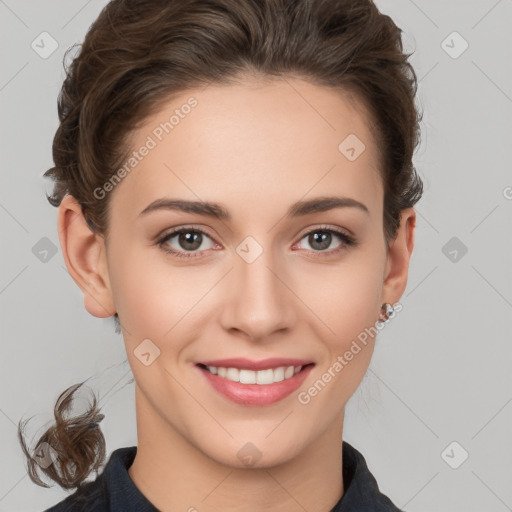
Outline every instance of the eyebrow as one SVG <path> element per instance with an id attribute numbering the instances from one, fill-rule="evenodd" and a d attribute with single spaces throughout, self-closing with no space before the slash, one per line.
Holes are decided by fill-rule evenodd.
<path id="1" fill-rule="evenodd" d="M 194 201 L 165 198 L 161 198 L 152 202 L 143 210 L 139 213 L 139 217 L 144 216 L 152 212 L 159 210 L 175 210 L 202 215 L 222 220 L 230 221 L 232 217 L 227 209 L 219 203 L 203 201 Z M 291 205 L 286 214 L 286 217 L 291 218 L 303 216 L 314 213 L 323 212 L 338 208 L 355 208 L 369 214 L 368 208 L 362 203 L 352 198 L 347 197 L 329 196 L 325 196 L 306 200 L 301 200 Z"/>

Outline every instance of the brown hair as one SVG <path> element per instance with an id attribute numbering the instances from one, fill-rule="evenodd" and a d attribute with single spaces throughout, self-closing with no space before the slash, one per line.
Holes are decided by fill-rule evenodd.
<path id="1" fill-rule="evenodd" d="M 54 166 L 44 174 L 55 180 L 53 195 L 47 197 L 52 206 L 59 206 L 66 193 L 76 198 L 91 229 L 104 236 L 108 235 L 109 200 L 97 197 L 94 191 L 103 186 L 123 164 L 129 152 L 129 135 L 143 120 L 176 94 L 211 83 L 229 84 L 246 75 L 273 78 L 296 76 L 317 85 L 336 88 L 357 97 L 370 115 L 369 123 L 381 152 L 384 195 L 383 228 L 387 245 L 395 237 L 403 209 L 413 206 L 421 197 L 423 188 L 412 162 L 413 153 L 420 140 L 420 115 L 415 106 L 417 77 L 402 46 L 401 31 L 388 16 L 380 13 L 372 0 L 197 0 L 114 0 L 107 4 L 89 30 L 78 54 L 65 69 L 66 75 L 58 100 L 59 125 L 53 141 Z M 74 385 L 61 395 L 55 407 L 56 425 L 47 430 L 35 447 L 46 441 L 57 451 L 58 459 L 41 471 L 64 488 L 80 487 L 90 470 L 98 468 L 105 456 L 103 435 L 97 423 L 101 418 L 94 409 L 88 416 L 65 420 L 61 415 L 75 389 Z M 36 475 L 36 462 L 23 444 L 20 423 L 19 437 L 28 460 L 30 478 L 39 485 L 43 485 Z M 117 312 L 114 318 L 119 329 Z"/>

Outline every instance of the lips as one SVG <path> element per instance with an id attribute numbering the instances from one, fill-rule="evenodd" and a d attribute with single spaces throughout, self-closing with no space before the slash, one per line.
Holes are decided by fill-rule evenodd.
<path id="1" fill-rule="evenodd" d="M 230 400 L 241 405 L 263 406 L 277 402 L 288 396 L 302 384 L 314 365 L 311 361 L 287 358 L 274 358 L 258 361 L 254 361 L 243 358 L 202 361 L 196 365 L 214 390 Z"/>

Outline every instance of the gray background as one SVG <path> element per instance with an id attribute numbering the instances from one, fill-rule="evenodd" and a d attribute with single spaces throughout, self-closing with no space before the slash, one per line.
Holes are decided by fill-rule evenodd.
<path id="1" fill-rule="evenodd" d="M 344 438 L 362 451 L 383 492 L 409 512 L 430 511 L 500 512 L 512 509 L 512 349 L 510 325 L 512 309 L 511 231 L 512 217 L 511 132 L 512 118 L 512 2 L 508 0 L 453 1 L 381 0 L 376 4 L 403 29 L 406 49 L 416 51 L 411 59 L 420 80 L 418 102 L 424 113 L 421 144 L 414 162 L 425 182 L 425 194 L 418 206 L 417 239 L 401 313 L 380 334 L 369 372 L 347 407 Z M 0 218 L 2 238 L 0 289 L 1 338 L 0 427 L 0 512 L 40 511 L 67 495 L 59 487 L 39 488 L 27 476 L 15 429 L 19 419 L 34 416 L 28 429 L 32 442 L 51 418 L 54 401 L 66 387 L 92 376 L 91 387 L 101 394 L 108 453 L 119 447 L 137 444 L 133 388 L 121 336 L 114 333 L 113 319 L 95 319 L 84 310 L 81 292 L 65 270 L 56 229 L 57 210 L 48 204 L 43 193 L 51 184 L 41 176 L 52 165 L 51 144 L 57 125 L 56 99 L 64 74 L 62 66 L 63 51 L 81 39 L 107 0 L 71 1 L 0 0 L 0 32 L 2 39 L 0 90 L 1 120 L 1 156 Z M 30 46 L 45 30 L 59 43 L 56 51 L 44 59 Z M 57 253 L 43 256 L 42 249 L 53 245 Z M 51 50 L 51 40 L 45 39 L 44 51 Z M 469 45 L 461 55 L 465 39 Z M 466 451 L 470 456 L 460 465 Z"/>

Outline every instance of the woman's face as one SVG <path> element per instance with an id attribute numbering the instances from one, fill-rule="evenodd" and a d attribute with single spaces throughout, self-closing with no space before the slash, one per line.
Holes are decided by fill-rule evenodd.
<path id="1" fill-rule="evenodd" d="M 370 362 L 374 339 L 360 334 L 375 325 L 382 302 L 396 303 L 403 291 L 384 283 L 392 267 L 383 234 L 383 190 L 379 167 L 381 159 L 361 106 L 329 89 L 290 78 L 285 81 L 248 82 L 235 86 L 211 86 L 182 93 L 140 126 L 130 142 L 136 154 L 121 182 L 111 192 L 106 257 L 108 287 L 122 326 L 127 354 L 136 382 L 138 433 L 163 447 L 167 439 L 179 439 L 214 460 L 232 466 L 269 466 L 290 460 L 330 435 L 341 435 L 344 406 L 361 381 Z M 187 207 L 164 207 L 169 201 L 178 201 Z M 322 207 L 319 199 L 332 198 L 331 207 Z M 207 366 L 242 370 L 216 370 Z"/>

